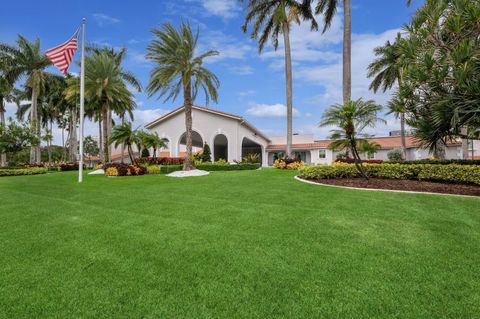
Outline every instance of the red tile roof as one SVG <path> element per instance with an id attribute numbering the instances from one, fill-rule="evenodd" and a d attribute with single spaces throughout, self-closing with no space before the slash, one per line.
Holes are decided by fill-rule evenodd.
<path id="1" fill-rule="evenodd" d="M 396 136 L 390 137 L 378 137 L 368 138 L 369 142 L 373 142 L 378 143 L 381 147 L 381 149 L 392 149 L 401 147 L 401 138 Z M 323 148 L 327 148 L 332 141 L 330 140 L 318 140 L 313 143 L 293 144 L 292 147 L 293 150 L 302 150 Z M 406 147 L 411 148 L 418 147 L 419 143 L 411 136 L 406 136 Z M 272 144 L 267 147 L 267 151 L 274 151 L 276 150 L 281 151 L 286 149 L 286 144 Z M 449 145 L 456 145 L 461 144 L 461 141 L 452 141 L 447 143 Z"/>

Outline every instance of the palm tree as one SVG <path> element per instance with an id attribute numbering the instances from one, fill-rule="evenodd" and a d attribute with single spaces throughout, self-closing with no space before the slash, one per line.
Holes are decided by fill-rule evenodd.
<path id="1" fill-rule="evenodd" d="M 117 125 L 113 127 L 111 137 L 110 135 L 109 143 L 114 143 L 115 147 L 118 147 L 118 145 L 123 144 L 127 146 L 127 149 L 131 163 L 137 164 L 136 160 L 133 154 L 132 145 L 140 143 L 136 130 L 132 130 L 131 122 L 124 122 L 123 124 Z"/>
<path id="2" fill-rule="evenodd" d="M 133 117 L 132 111 L 136 106 L 133 95 L 128 89 L 121 75 L 122 71 L 116 60 L 107 52 L 94 53 L 85 58 L 85 94 L 86 100 L 99 108 L 103 124 L 102 128 L 103 158 L 104 163 L 108 163 L 110 158 L 109 145 L 109 134 L 108 130 L 111 120 L 109 116 L 109 111 L 113 110 L 118 113 L 129 112 Z"/>
<path id="3" fill-rule="evenodd" d="M 5 116 L 6 109 L 5 108 L 5 101 L 10 102 L 13 100 L 13 96 L 12 92 L 14 88 L 14 84 L 18 78 L 13 77 L 9 70 L 13 62 L 11 56 L 4 54 L 0 51 L 0 125 L 6 125 Z M 6 153 L 0 153 L 0 167 L 6 166 L 7 162 Z"/>
<path id="4" fill-rule="evenodd" d="M 152 148 L 153 150 L 152 158 L 156 158 L 156 153 L 157 149 L 162 148 L 167 146 L 168 139 L 159 137 L 158 132 L 150 133 L 143 131 L 139 131 L 139 136 L 142 141 L 142 144 L 144 148 Z"/>
<path id="5" fill-rule="evenodd" d="M 409 50 L 413 47 L 401 37 L 399 32 L 393 44 L 387 41 L 385 45 L 374 49 L 377 59 L 369 65 L 367 75 L 369 78 L 374 77 L 370 85 L 370 89 L 376 93 L 380 88 L 385 92 L 397 84 L 401 92 L 403 85 L 403 76 L 409 64 L 409 58 L 416 53 Z M 402 99 L 393 99 L 389 104 L 390 112 L 400 119 L 401 148 L 404 158 L 406 158 L 405 120 L 405 103 L 407 102 Z"/>
<path id="6" fill-rule="evenodd" d="M 87 49 L 87 52 L 92 52 L 90 53 L 97 54 L 104 53 L 114 59 L 119 68 L 119 75 L 125 83 L 129 84 L 136 92 L 142 92 L 142 87 L 140 82 L 132 72 L 127 71 L 122 68 L 122 63 L 126 56 L 127 52 L 127 48 L 124 47 L 117 50 L 117 49 L 111 47 L 105 46 L 102 47 L 94 45 L 90 45 Z M 123 110 L 114 110 L 110 109 L 108 112 L 108 116 L 107 123 L 108 121 L 107 131 L 109 136 L 111 133 L 113 120 L 112 119 L 112 113 L 115 112 L 122 120 L 122 124 L 125 119 L 127 113 L 132 121 L 133 119 L 132 109 Z M 124 145 L 122 145 L 122 155 L 124 151 Z M 101 125 L 99 121 L 100 132 L 101 130 Z M 98 135 L 101 137 L 101 133 Z M 122 156 L 122 162 L 123 160 L 123 154 Z"/>
<path id="7" fill-rule="evenodd" d="M 42 140 L 46 142 L 47 143 L 48 161 L 49 165 L 51 165 L 52 158 L 51 153 L 51 147 L 53 138 L 52 131 L 46 127 L 45 132 L 42 137 Z"/>
<path id="8" fill-rule="evenodd" d="M 363 168 L 358 149 L 363 142 L 364 144 L 368 135 L 363 132 L 366 127 L 374 127 L 378 121 L 386 122 L 376 115 L 382 110 L 382 106 L 377 104 L 372 100 L 365 101 L 359 99 L 354 101 L 349 101 L 343 104 L 335 104 L 325 111 L 320 122 L 320 127 L 331 126 L 338 127 L 332 130 L 329 138 L 333 140 L 329 147 L 333 150 L 349 150 L 352 154 L 357 169 L 362 176 L 368 178 Z"/>
<path id="9" fill-rule="evenodd" d="M 199 90 L 202 89 L 206 99 L 206 104 L 209 104 L 210 99 L 216 102 L 218 97 L 217 90 L 220 84 L 217 76 L 202 65 L 205 58 L 217 55 L 220 53 L 211 50 L 195 56 L 199 32 L 193 34 L 190 26 L 188 22 L 182 22 L 178 31 L 169 23 L 163 24 L 160 29 L 151 29 L 156 39 L 153 39 L 147 48 L 147 58 L 156 64 L 154 68 L 150 73 L 150 78 L 147 90 L 150 96 L 158 92 L 160 97 L 165 96 L 165 101 L 172 99 L 175 100 L 182 89 L 183 91 L 186 132 L 186 142 L 187 156 L 184 163 L 184 170 L 190 170 L 194 168 L 194 164 L 192 160 L 192 106 Z"/>
<path id="10" fill-rule="evenodd" d="M 40 121 L 37 106 L 38 99 L 45 87 L 47 74 L 44 70 L 52 63 L 40 50 L 40 39 L 31 42 L 19 34 L 16 43 L 16 47 L 4 44 L 0 44 L 0 52 L 6 55 L 10 55 L 14 62 L 9 70 L 9 76 L 14 79 L 18 79 L 22 75 L 26 77 L 26 86 L 31 92 L 31 114 L 30 118 L 31 128 L 40 139 Z M 31 147 L 30 163 L 40 164 L 41 159 L 40 154 L 40 145 Z"/>
<path id="11" fill-rule="evenodd" d="M 290 31 L 292 23 L 300 23 L 300 19 L 311 21 L 311 30 L 316 30 L 318 27 L 309 3 L 305 4 L 300 1 L 288 0 L 273 0 L 269 1 L 259 0 L 247 0 L 247 14 L 242 28 L 243 32 L 247 32 L 247 28 L 249 24 L 253 25 L 251 37 L 259 42 L 259 52 L 261 53 L 266 43 L 270 38 L 275 51 L 278 47 L 278 38 L 281 33 L 284 41 L 285 61 L 286 91 L 287 117 L 287 137 L 286 156 L 290 157 L 292 148 L 292 119 L 293 115 L 292 70 L 290 39 Z"/>

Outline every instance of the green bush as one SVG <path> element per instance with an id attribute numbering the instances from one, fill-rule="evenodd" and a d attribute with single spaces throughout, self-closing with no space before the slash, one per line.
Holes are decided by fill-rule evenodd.
<path id="1" fill-rule="evenodd" d="M 423 159 L 419 160 L 413 160 L 395 161 L 391 161 L 387 162 L 389 163 L 410 164 L 408 165 L 416 164 L 422 164 L 443 165 L 448 165 L 452 164 L 463 165 L 480 165 L 480 160 L 464 159 L 446 159 L 442 160 L 436 159 Z"/>
<path id="2" fill-rule="evenodd" d="M 398 149 L 393 149 L 388 152 L 387 155 L 388 159 L 391 161 L 403 161 L 404 159 L 402 150 L 397 148 Z"/>
<path id="3" fill-rule="evenodd" d="M 14 176 L 27 175 L 44 174 L 48 172 L 48 168 L 44 167 L 34 167 L 30 168 L 16 168 L 0 169 L 0 176 Z"/>
<path id="4" fill-rule="evenodd" d="M 415 165 L 411 164 L 364 164 L 365 169 L 368 176 L 372 177 L 392 179 L 425 180 L 452 183 L 476 184 L 480 185 L 480 166 L 476 165 L 464 165 L 452 164 L 446 165 L 424 164 Z M 337 164 L 330 166 L 310 166 L 303 168 L 300 172 L 300 176 L 307 179 L 351 178 L 360 177 L 354 164 Z"/>
<path id="5" fill-rule="evenodd" d="M 183 170 L 183 164 L 179 165 L 161 165 L 160 168 L 160 174 L 166 174 L 171 173 L 176 171 L 180 171 Z"/>
<path id="6" fill-rule="evenodd" d="M 161 170 L 161 165 L 148 165 L 150 166 L 146 166 L 146 167 L 148 174 L 160 174 Z"/>
<path id="7" fill-rule="evenodd" d="M 203 163 L 199 165 L 198 164 L 196 168 L 200 170 L 211 171 L 224 171 L 245 170 L 254 170 L 259 168 L 261 164 L 255 163 L 245 163 L 231 164 L 207 163 Z"/>

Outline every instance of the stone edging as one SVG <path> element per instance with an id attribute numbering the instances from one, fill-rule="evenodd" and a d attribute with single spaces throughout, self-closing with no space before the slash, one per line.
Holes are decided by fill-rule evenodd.
<path id="1" fill-rule="evenodd" d="M 385 189 L 367 188 L 353 187 L 347 186 L 335 185 L 319 183 L 303 179 L 297 175 L 293 177 L 295 180 L 308 184 L 324 186 L 340 188 L 347 189 L 359 190 L 368 191 L 378 191 L 389 192 L 400 193 L 415 194 L 436 195 L 451 196 L 460 197 L 479 198 L 478 196 L 468 195 L 455 194 L 441 193 L 427 192 L 411 191 L 395 190 Z"/>

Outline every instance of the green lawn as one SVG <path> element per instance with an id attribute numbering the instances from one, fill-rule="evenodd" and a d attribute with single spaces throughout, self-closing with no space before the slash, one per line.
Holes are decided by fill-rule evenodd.
<path id="1" fill-rule="evenodd" d="M 233 172 L 213 172 L 210 176 L 182 179 L 153 176 L 110 178 L 102 176 L 86 176 L 83 185 L 77 185 L 75 172 L 0 178 L 0 317 L 9 318 L 285 318 L 480 318 L 480 199 L 432 195 L 405 194 L 350 190 L 303 184 L 292 179 L 294 173 L 274 170 Z"/>

